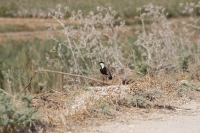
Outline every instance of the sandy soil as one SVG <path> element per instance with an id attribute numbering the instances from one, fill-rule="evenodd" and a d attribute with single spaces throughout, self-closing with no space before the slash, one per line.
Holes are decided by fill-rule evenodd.
<path id="1" fill-rule="evenodd" d="M 117 115 L 120 115 L 113 121 L 114 120 L 108 121 L 102 121 L 100 122 L 100 126 L 90 126 L 86 128 L 83 128 L 81 132 L 88 133 L 200 133 L 200 102 L 190 101 L 192 102 L 183 105 L 179 108 L 176 108 L 176 110 L 150 109 L 149 110 L 132 108 L 127 113 L 126 111 Z"/>

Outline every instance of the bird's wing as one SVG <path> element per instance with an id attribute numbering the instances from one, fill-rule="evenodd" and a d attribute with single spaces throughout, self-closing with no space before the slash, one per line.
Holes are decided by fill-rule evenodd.
<path id="1" fill-rule="evenodd" d="M 110 67 L 105 68 L 107 69 L 107 75 L 111 77 L 112 77 L 111 71 Z"/>

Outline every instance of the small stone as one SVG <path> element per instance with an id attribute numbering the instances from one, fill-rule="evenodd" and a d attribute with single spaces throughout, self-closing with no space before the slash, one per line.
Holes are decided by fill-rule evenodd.
<path id="1" fill-rule="evenodd" d="M 200 91 L 200 88 L 196 88 L 196 91 Z"/>

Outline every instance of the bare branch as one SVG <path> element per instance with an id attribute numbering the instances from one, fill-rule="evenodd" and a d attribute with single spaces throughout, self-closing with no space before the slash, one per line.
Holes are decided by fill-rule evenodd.
<path id="1" fill-rule="evenodd" d="M 28 84 L 27 84 L 25 88 L 18 93 L 19 94 L 20 94 L 26 90 L 31 84 L 31 82 L 34 76 L 36 75 L 37 71 L 35 71 L 31 77 Z"/>
<path id="2" fill-rule="evenodd" d="M 1 91 L 7 95 L 8 95 L 14 98 L 14 96 L 0 88 L 0 92 Z"/>
<path id="3" fill-rule="evenodd" d="M 19 94 L 20 94 L 26 90 L 31 84 L 31 82 L 33 78 L 36 74 L 37 73 L 46 73 L 44 72 L 53 73 L 65 75 L 77 77 L 83 78 L 91 80 L 98 82 L 102 84 L 111 85 L 115 85 L 111 83 L 106 83 L 100 80 L 93 78 L 88 77 L 86 76 L 69 73 L 66 73 L 58 71 L 48 70 L 38 70 L 34 72 L 30 79 L 28 84 L 25 86 L 23 90 L 18 93 Z"/>

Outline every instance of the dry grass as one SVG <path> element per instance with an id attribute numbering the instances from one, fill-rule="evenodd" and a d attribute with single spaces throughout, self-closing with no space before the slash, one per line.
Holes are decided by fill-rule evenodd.
<path id="1" fill-rule="evenodd" d="M 83 90 L 82 87 L 72 90 L 69 92 L 61 92 L 55 91 L 52 93 L 44 93 L 36 95 L 32 102 L 34 107 L 37 109 L 41 108 L 43 109 L 43 113 L 40 120 L 42 123 L 46 123 L 48 125 L 53 125 L 57 128 L 64 127 L 70 130 L 75 130 L 78 125 L 86 126 L 87 120 L 94 117 L 96 118 L 101 117 L 102 119 L 115 118 L 116 111 L 123 111 L 118 109 L 126 107 L 132 108 L 135 101 L 130 101 L 129 96 L 133 97 L 138 97 L 138 93 L 142 97 L 144 102 L 149 102 L 151 106 L 146 106 L 146 108 L 166 109 L 175 110 L 180 105 L 193 99 L 198 99 L 198 92 L 193 88 L 198 88 L 198 86 L 198 82 L 193 84 L 197 85 L 192 87 L 190 86 L 185 87 L 182 83 L 184 80 L 187 81 L 187 78 L 192 75 L 184 74 L 179 74 L 173 77 L 170 75 L 165 75 L 165 78 L 151 77 L 147 75 L 143 77 L 134 78 L 133 82 L 127 85 L 98 86 L 94 87 L 87 87 L 87 89 Z M 182 94 L 181 96 L 179 95 L 180 89 Z M 163 92 L 161 93 L 158 96 L 158 92 Z M 75 125 L 75 129 L 70 127 L 74 127 Z"/>
<path id="2" fill-rule="evenodd" d="M 79 116 L 87 111 L 88 108 L 93 106 L 97 103 L 101 101 L 107 100 L 112 101 L 118 101 L 124 99 L 126 95 L 126 91 L 128 93 L 131 89 L 127 86 L 122 86 L 115 85 L 111 86 L 93 87 L 88 87 L 89 91 L 84 91 L 80 89 L 79 90 L 77 94 L 70 92 L 70 94 L 62 92 L 58 92 L 56 91 L 53 93 L 48 93 L 40 94 L 34 97 L 33 104 L 36 108 L 40 108 L 42 107 L 44 112 L 41 120 L 49 124 L 58 125 L 66 125 L 67 121 L 67 119 L 73 116 Z"/>

